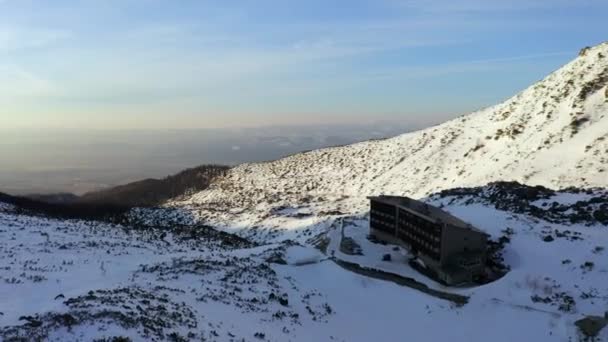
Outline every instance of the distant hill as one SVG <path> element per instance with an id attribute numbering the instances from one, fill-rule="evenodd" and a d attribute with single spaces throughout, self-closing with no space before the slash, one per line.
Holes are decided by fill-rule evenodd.
<path id="1" fill-rule="evenodd" d="M 16 207 L 16 211 L 26 214 L 39 215 L 67 219 L 99 220 L 117 222 L 121 220 L 122 215 L 131 209 L 130 207 L 116 204 L 94 203 L 64 202 L 63 203 L 46 201 L 42 198 L 51 199 L 56 199 L 53 195 L 37 199 L 0 193 L 0 203 L 10 204 Z"/>
<path id="2" fill-rule="evenodd" d="M 79 197 L 72 193 L 53 193 L 51 194 L 30 194 L 23 196 L 31 199 L 48 203 L 71 203 L 77 201 Z"/>
<path id="3" fill-rule="evenodd" d="M 170 199 L 198 192 L 206 189 L 215 178 L 224 175 L 230 167 L 219 165 L 202 165 L 197 167 L 185 170 L 162 179 L 147 179 L 98 191 L 87 193 L 74 200 L 78 203 L 92 203 L 107 204 L 134 207 L 142 207 L 157 206 Z"/>
<path id="4" fill-rule="evenodd" d="M 16 196 L 0 193 L 0 202 L 12 204 L 22 211 L 55 217 L 66 218 L 120 221 L 122 215 L 134 207 L 152 207 L 157 206 L 170 199 L 177 198 L 195 193 L 206 189 L 215 178 L 224 175 L 230 167 L 218 165 L 203 165 L 194 168 L 188 169 L 162 179 L 148 179 L 78 196 L 70 193 L 46 194 L 33 194 L 25 196 Z"/>

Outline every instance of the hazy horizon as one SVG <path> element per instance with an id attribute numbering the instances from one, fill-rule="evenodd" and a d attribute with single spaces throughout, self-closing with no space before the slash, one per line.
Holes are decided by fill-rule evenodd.
<path id="1" fill-rule="evenodd" d="M 215 164 L 234 165 L 239 163 L 271 160 L 306 150 L 352 143 L 365 140 L 394 136 L 420 127 L 408 127 L 402 124 L 392 122 L 366 125 L 268 127 L 229 129 L 151 130 L 56 130 L 51 131 L 29 130 L 15 132 L 3 131 L 0 143 L 0 154 L 4 158 L 0 168 L 0 191 L 16 194 L 70 192 L 78 194 L 147 178 L 161 178 L 188 168 L 204 164 Z"/>

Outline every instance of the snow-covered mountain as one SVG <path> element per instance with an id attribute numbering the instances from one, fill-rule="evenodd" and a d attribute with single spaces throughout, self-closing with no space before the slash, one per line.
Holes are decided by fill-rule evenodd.
<path id="1" fill-rule="evenodd" d="M 337 210 L 351 213 L 365 210 L 365 196 L 377 194 L 405 194 L 420 198 L 434 192 L 455 187 L 484 185 L 493 181 L 512 181 L 558 189 L 572 186 L 583 187 L 608 187 L 608 42 L 591 48 L 583 49 L 574 60 L 522 92 L 502 103 L 458 118 L 434 127 L 384 140 L 369 141 L 347 146 L 324 149 L 298 154 L 272 162 L 241 165 L 233 169 L 220 182 L 186 200 L 174 201 L 172 205 L 188 209 L 198 218 L 215 223 L 223 222 L 232 227 L 244 219 L 243 213 L 255 222 L 262 221 L 280 207 L 309 206 L 318 213 Z M 230 206 L 233 211 L 216 210 Z M 257 208 L 255 215 L 249 208 Z"/>

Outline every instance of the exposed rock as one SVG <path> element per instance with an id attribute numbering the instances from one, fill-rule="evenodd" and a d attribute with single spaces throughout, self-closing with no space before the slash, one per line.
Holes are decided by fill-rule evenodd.
<path id="1" fill-rule="evenodd" d="M 462 198 L 475 198 L 475 200 L 469 199 L 468 201 L 493 205 L 496 209 L 529 215 L 555 223 L 565 223 L 572 224 L 576 223 L 608 225 L 608 191 L 600 189 L 581 189 L 572 187 L 558 192 L 541 186 L 530 186 L 514 182 L 495 182 L 482 187 L 464 188 L 457 188 L 442 191 L 430 198 L 433 199 L 447 198 L 452 197 L 451 201 L 457 201 Z M 589 197 L 574 203 L 562 204 L 551 200 L 551 198 L 561 194 L 585 194 Z M 544 204 L 536 205 L 536 201 L 544 201 Z"/>
<path id="2" fill-rule="evenodd" d="M 608 311 L 603 317 L 599 316 L 588 316 L 575 322 L 575 324 L 584 335 L 589 338 L 594 338 L 598 336 L 602 329 L 604 329 L 608 323 Z"/>

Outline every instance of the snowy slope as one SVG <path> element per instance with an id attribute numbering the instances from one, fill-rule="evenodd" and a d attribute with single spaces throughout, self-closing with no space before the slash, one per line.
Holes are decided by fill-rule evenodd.
<path id="1" fill-rule="evenodd" d="M 256 224 L 274 226 L 280 223 L 267 222 L 276 208 L 306 206 L 319 209 L 314 212 L 341 210 L 350 213 L 363 211 L 366 205 L 365 196 L 377 194 L 405 194 L 420 198 L 437 191 L 454 187 L 484 185 L 492 181 L 518 181 L 525 184 L 542 185 L 555 189 L 573 186 L 582 187 L 607 187 L 608 181 L 608 42 L 581 52 L 580 56 L 539 82 L 503 103 L 424 130 L 384 140 L 364 142 L 352 145 L 312 151 L 295 155 L 272 162 L 241 165 L 231 170 L 228 175 L 208 189 L 171 205 L 189 209 L 194 217 L 215 224 L 223 224 L 231 228 Z M 231 207 L 230 213 L 221 209 Z"/>
<path id="2" fill-rule="evenodd" d="M 580 337 L 573 322 L 589 314 L 602 315 L 608 305 L 608 250 L 608 237 L 605 226 L 588 223 L 568 224 L 546 221 L 535 216 L 497 209 L 473 192 L 491 193 L 492 188 L 480 188 L 467 195 L 441 194 L 426 199 L 484 229 L 495 239 L 510 231 L 503 257 L 512 269 L 505 277 L 493 283 L 474 288 L 446 288 L 411 270 L 404 261 L 406 252 L 389 245 L 373 244 L 367 240 L 368 222 L 364 217 L 344 217 L 344 235 L 361 244 L 363 255 L 344 255 L 335 245 L 340 236 L 337 225 L 323 228 L 331 239 L 327 252 L 337 258 L 413 277 L 432 288 L 468 296 L 470 302 L 461 306 L 394 283 L 353 273 L 341 267 L 315 249 L 292 242 L 254 246 L 236 238 L 207 231 L 197 236 L 201 228 L 153 228 L 143 230 L 92 222 L 55 220 L 18 214 L 8 206 L 0 208 L 0 341 L 22 336 L 27 340 L 84 341 L 121 336 L 137 341 L 159 340 L 252 341 L 402 341 L 405 333 L 413 341 L 575 341 Z M 580 200 L 608 199 L 605 193 L 579 194 L 566 192 L 550 194 L 529 203 L 541 206 L 544 200 L 569 206 Z M 381 255 L 393 253 L 392 261 L 381 261 Z M 603 331 L 600 340 L 608 338 L 608 331 Z M 553 241 L 544 241 L 547 235 L 555 236 Z"/>

